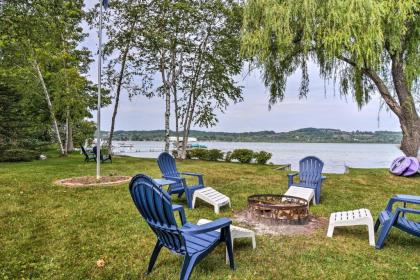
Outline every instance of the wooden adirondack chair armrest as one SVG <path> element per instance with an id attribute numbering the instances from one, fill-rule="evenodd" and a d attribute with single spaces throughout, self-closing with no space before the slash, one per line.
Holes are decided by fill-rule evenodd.
<path id="1" fill-rule="evenodd" d="M 198 184 L 200 185 L 204 185 L 203 178 L 203 174 L 198 173 L 186 172 L 180 172 L 181 175 L 193 176 L 198 178 Z"/>
<path id="2" fill-rule="evenodd" d="M 405 213 L 416 214 L 420 215 L 420 209 L 405 208 L 401 207 L 397 207 L 396 210 L 396 214 L 398 214 L 400 212 Z"/>
<path id="3" fill-rule="evenodd" d="M 197 234 L 204 233 L 212 231 L 219 229 L 225 228 L 230 226 L 232 222 L 230 219 L 226 218 L 220 218 L 216 220 L 206 224 L 200 225 L 195 228 L 191 229 L 182 229 L 181 227 L 180 231 L 185 234 Z"/>
<path id="4" fill-rule="evenodd" d="M 174 212 L 177 211 L 179 212 L 180 217 L 182 225 L 183 225 L 187 222 L 185 214 L 185 211 L 182 205 L 173 204 L 172 207 L 172 209 Z"/>

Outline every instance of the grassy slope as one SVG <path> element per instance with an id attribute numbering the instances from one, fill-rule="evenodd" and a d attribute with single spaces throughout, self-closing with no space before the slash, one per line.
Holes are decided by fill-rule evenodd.
<path id="1" fill-rule="evenodd" d="M 13 164 L 0 164 L 0 278 L 86 279 L 90 278 L 113 279 L 142 279 L 155 239 L 151 231 L 139 216 L 131 201 L 126 185 L 99 188 L 73 189 L 53 186 L 52 182 L 57 179 L 74 176 L 94 175 L 95 164 L 83 164 L 81 155 L 73 155 L 65 159 L 50 156 L 47 161 Z M 312 236 L 288 237 L 257 236 L 257 250 L 252 250 L 249 240 L 235 242 L 235 256 L 238 269 L 232 273 L 224 263 L 224 249 L 220 246 L 197 266 L 193 273 L 193 279 L 280 279 L 284 278 L 341 279 L 396 279 L 420 279 L 420 240 L 394 229 L 383 250 L 374 250 L 369 246 L 366 227 L 336 229 L 334 239 L 325 238 L 326 230 L 321 230 Z M 329 175 L 323 187 L 322 205 L 311 207 L 312 213 L 328 217 L 330 212 L 365 207 L 369 208 L 375 217 L 394 193 L 420 194 L 420 178 L 400 178 L 389 175 L 386 170 L 364 170 L 352 169 L 349 175 Z M 222 208 L 221 216 L 232 216 L 232 210 L 246 207 L 246 196 L 257 193 L 281 193 L 286 190 L 287 184 L 286 172 L 274 171 L 272 166 L 263 166 L 187 161 L 178 164 L 181 170 L 201 172 L 205 174 L 206 183 L 231 197 L 234 209 Z M 151 176 L 160 176 L 155 160 L 128 158 L 117 158 L 113 164 L 103 164 L 104 174 L 133 175 L 137 173 L 145 173 Z M 178 279 L 182 259 L 163 249 L 152 274 L 146 279 Z M 212 209 L 203 203 L 198 203 L 198 208 L 192 211 L 186 210 L 187 218 L 194 223 L 201 217 L 217 219 Z M 96 260 L 104 258 L 106 265 L 102 269 L 96 267 Z M 186 204 L 184 200 L 179 201 L 174 196 L 174 202 Z"/>

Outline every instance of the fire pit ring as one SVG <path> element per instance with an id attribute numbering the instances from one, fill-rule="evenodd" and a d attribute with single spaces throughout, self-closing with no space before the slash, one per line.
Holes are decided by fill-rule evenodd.
<path id="1" fill-rule="evenodd" d="M 248 197 L 248 211 L 251 216 L 256 219 L 274 224 L 306 224 L 308 221 L 309 212 L 308 202 L 304 199 L 292 196 L 268 194 L 256 194 Z"/>

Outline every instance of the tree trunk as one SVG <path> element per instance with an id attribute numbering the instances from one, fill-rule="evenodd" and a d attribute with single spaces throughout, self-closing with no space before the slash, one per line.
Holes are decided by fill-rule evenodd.
<path id="1" fill-rule="evenodd" d="M 177 157 L 179 157 L 179 110 L 178 106 L 177 93 L 176 84 L 173 85 L 174 104 L 175 121 L 176 139 L 176 145 Z"/>
<path id="2" fill-rule="evenodd" d="M 119 74 L 117 87 L 115 100 L 114 109 L 113 111 L 111 125 L 109 137 L 108 146 L 109 153 L 112 153 L 112 143 L 115 126 L 116 117 L 118 109 L 120 96 L 124 74 L 127 57 L 129 50 L 130 46 L 130 42 L 128 42 L 125 50 L 124 51 L 122 60 L 121 69 Z"/>
<path id="3" fill-rule="evenodd" d="M 170 144 L 169 140 L 170 132 L 170 92 L 166 86 L 165 87 L 165 101 L 166 99 L 165 110 L 165 151 L 168 152 L 169 152 Z"/>
<path id="4" fill-rule="evenodd" d="M 73 152 L 74 150 L 74 144 L 73 139 L 72 128 L 71 121 L 69 121 L 68 134 L 68 142 L 67 151 L 69 152 Z"/>
<path id="5" fill-rule="evenodd" d="M 402 131 L 403 137 L 400 148 L 406 156 L 411 156 L 418 157 L 420 144 L 420 119 L 417 113 L 413 98 L 413 97 L 406 84 L 405 80 L 403 67 L 399 60 L 400 58 L 394 55 L 392 58 L 392 67 L 391 69 L 394 87 L 398 98 L 398 102 L 391 94 L 385 83 L 376 72 L 370 69 L 363 69 L 364 73 L 374 82 L 381 96 L 389 107 L 395 114 L 398 117 Z M 350 61 L 346 60 L 345 61 L 354 66 Z"/>
<path id="6" fill-rule="evenodd" d="M 56 135 L 58 145 L 59 143 L 60 153 L 62 155 L 66 154 L 65 153 L 61 139 L 61 138 L 56 118 L 54 114 L 51 101 L 50 96 L 43 77 L 42 73 L 40 69 L 37 61 L 34 61 L 34 65 L 35 71 L 36 71 L 44 92 L 48 107 L 50 112 L 50 116 L 53 123 L 53 127 Z"/>
<path id="7" fill-rule="evenodd" d="M 410 119 L 404 120 L 400 119 L 401 127 L 403 135 L 401 145 L 401 149 L 406 156 L 419 157 L 420 155 L 419 151 L 420 147 L 420 118 L 417 117 L 416 119 Z"/>
<path id="8" fill-rule="evenodd" d="M 66 156 L 68 154 L 69 138 L 69 109 L 67 106 L 66 110 L 66 114 L 65 131 L 65 143 L 64 148 Z"/>
<path id="9" fill-rule="evenodd" d="M 190 107 L 190 111 L 187 112 L 187 116 L 185 121 L 184 124 L 183 138 L 182 153 L 182 159 L 185 159 L 187 154 L 187 149 L 188 139 L 190 131 L 192 120 L 193 119 L 196 102 L 196 100 L 194 96 L 193 97 L 192 103 Z"/>
<path id="10" fill-rule="evenodd" d="M 403 137 L 401 144 L 401 149 L 405 155 L 410 156 L 417 157 L 419 152 L 420 142 L 420 119 L 417 113 L 413 97 L 406 83 L 404 75 L 404 70 L 400 56 L 396 55 L 392 57 L 392 67 L 391 69 L 394 86 L 397 94 L 401 110 L 401 113 L 399 117 L 401 129 L 402 129 Z"/>

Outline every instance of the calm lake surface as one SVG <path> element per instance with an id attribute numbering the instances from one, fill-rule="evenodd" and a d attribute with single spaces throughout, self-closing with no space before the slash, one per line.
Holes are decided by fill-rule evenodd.
<path id="1" fill-rule="evenodd" d="M 219 149 L 225 152 L 240 148 L 247 148 L 256 151 L 264 150 L 273 154 L 270 162 L 277 164 L 292 164 L 292 170 L 298 170 L 298 164 L 299 160 L 306 156 L 311 155 L 319 157 L 325 163 L 324 170 L 325 173 L 343 173 L 346 166 L 358 168 L 388 168 L 393 159 L 403 154 L 399 149 L 397 144 L 354 144 L 332 143 L 265 143 L 243 142 L 198 142 L 205 145 L 210 149 L 214 148 Z M 135 157 L 152 158 L 156 158 L 164 147 L 164 142 L 146 141 L 113 141 L 116 146 L 124 143 L 133 145 L 133 147 L 120 148 L 118 154 L 126 155 Z"/>

